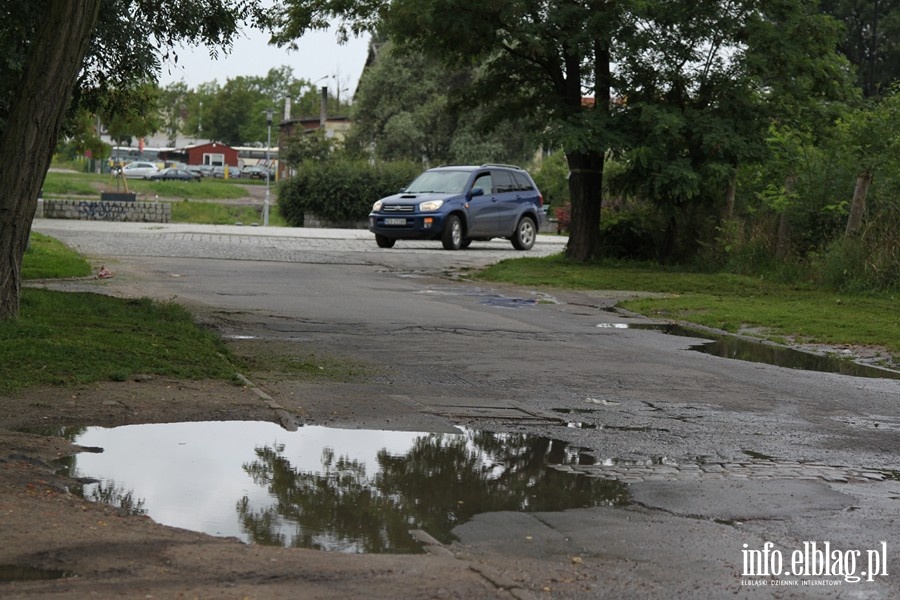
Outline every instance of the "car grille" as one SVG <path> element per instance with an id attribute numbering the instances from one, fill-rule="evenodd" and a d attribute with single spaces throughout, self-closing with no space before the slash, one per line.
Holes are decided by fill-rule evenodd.
<path id="1" fill-rule="evenodd" d="M 397 212 L 414 212 L 416 206 L 412 205 L 384 205 L 382 208 L 382 212 L 390 213 Z"/>

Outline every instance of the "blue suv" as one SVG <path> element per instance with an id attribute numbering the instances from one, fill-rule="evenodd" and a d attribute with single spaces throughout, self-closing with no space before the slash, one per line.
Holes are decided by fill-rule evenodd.
<path id="1" fill-rule="evenodd" d="M 479 166 L 443 166 L 425 171 L 400 193 L 376 201 L 369 216 L 369 230 L 374 233 L 377 245 L 382 248 L 392 248 L 397 239 L 440 239 L 445 249 L 454 250 L 468 247 L 473 240 L 488 240 L 499 237 L 509 239 L 516 250 L 528 250 L 532 248 L 544 217 L 542 207 L 543 199 L 530 175 L 524 170 L 516 166 L 487 164 Z"/>

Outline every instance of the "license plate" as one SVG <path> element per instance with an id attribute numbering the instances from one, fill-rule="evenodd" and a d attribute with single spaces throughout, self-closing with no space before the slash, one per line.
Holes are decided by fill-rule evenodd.
<path id="1" fill-rule="evenodd" d="M 406 218 L 385 218 L 384 221 L 385 225 L 406 225 Z"/>

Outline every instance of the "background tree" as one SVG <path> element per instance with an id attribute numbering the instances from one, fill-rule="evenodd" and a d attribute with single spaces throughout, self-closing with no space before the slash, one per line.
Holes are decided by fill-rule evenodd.
<path id="1" fill-rule="evenodd" d="M 571 231 L 566 255 L 583 262 L 601 256 L 600 219 L 605 153 L 610 149 L 628 153 L 633 190 L 655 200 L 662 211 L 669 211 L 669 241 L 660 251 L 666 257 L 676 248 L 678 229 L 711 209 L 707 192 L 724 196 L 739 163 L 760 154 L 770 98 L 766 86 L 784 97 L 809 93 L 808 81 L 824 66 L 831 75 L 836 55 L 829 48 L 828 28 L 807 16 L 816 11 L 815 3 L 805 0 L 776 0 L 762 4 L 753 0 L 726 0 L 708 3 L 636 2 L 548 2 L 536 0 L 500 0 L 476 5 L 462 0 L 394 0 L 389 3 L 336 0 L 285 0 L 276 19 L 280 42 L 337 17 L 344 18 L 348 34 L 379 24 L 393 42 L 408 50 L 439 59 L 449 66 L 478 65 L 470 87 L 479 104 L 511 114 L 532 131 L 540 132 L 550 147 L 561 147 L 568 161 L 571 204 Z M 771 34 L 781 23 L 800 21 L 811 27 L 774 40 Z M 413 120 L 407 115 L 395 125 L 398 133 L 415 142 Z M 819 54 L 806 52 L 812 46 Z"/>
<path id="2" fill-rule="evenodd" d="M 519 163 L 531 161 L 536 148 L 535 137 L 524 128 L 505 119 L 498 123 L 486 124 L 487 113 L 469 98 L 474 77 L 474 66 L 447 67 L 435 59 L 419 53 L 405 53 L 396 50 L 394 44 L 388 41 L 381 44 L 375 60 L 364 72 L 355 95 L 352 115 L 353 127 L 348 134 L 347 145 L 350 151 L 373 156 L 380 160 L 412 160 L 431 165 L 442 163 L 462 163 L 477 164 L 485 162 Z"/>
<path id="3" fill-rule="evenodd" d="M 157 132 L 162 127 L 164 114 L 160 109 L 161 94 L 157 85 L 148 83 L 123 91 L 110 89 L 104 100 L 103 106 L 99 109 L 98 114 L 111 139 L 121 145 L 130 145 L 133 138 L 140 139 Z"/>
<path id="4" fill-rule="evenodd" d="M 840 50 L 855 66 L 857 83 L 868 98 L 887 92 L 893 82 L 900 79 L 900 0 L 821 0 L 821 10 L 839 20 L 844 26 L 844 36 L 840 44 Z"/>
<path id="5" fill-rule="evenodd" d="M 127 90 L 152 79 L 179 44 L 206 44 L 214 48 L 228 47 L 243 18 L 262 19 L 258 0 L 211 0 L 201 3 L 184 0 L 161 2 L 153 0 L 31 0 L 27 2 L 4 2 L 0 8 L 0 41 L 5 57 L 0 63 L 0 160 L 6 167 L 0 170 L 0 321 L 18 316 L 21 281 L 20 269 L 37 204 L 37 198 L 67 113 L 74 115 L 82 106 L 96 113 L 111 90 Z M 147 42 L 156 46 L 156 51 L 148 51 Z"/>
<path id="6" fill-rule="evenodd" d="M 185 122 L 187 118 L 190 91 L 184 80 L 178 82 L 174 82 L 160 90 L 159 101 L 159 112 L 162 125 L 162 130 L 166 133 L 168 146 L 177 146 L 178 136 L 185 131 Z"/>
<path id="7" fill-rule="evenodd" d="M 849 86 L 844 62 L 834 51 L 839 29 L 831 19 L 815 11 L 813 3 L 774 0 L 760 12 L 752 3 L 732 2 L 695 5 L 646 2 L 636 7 L 618 36 L 622 46 L 630 50 L 617 55 L 616 84 L 628 100 L 616 111 L 617 125 L 622 128 L 626 166 L 618 187 L 654 203 L 666 223 L 658 254 L 661 261 L 691 259 L 711 236 L 726 210 L 726 199 L 739 165 L 765 159 L 768 123 L 774 120 L 799 125 L 818 122 L 829 105 L 824 99 L 846 97 Z M 785 240 L 787 233 L 785 218 L 782 233 Z"/>

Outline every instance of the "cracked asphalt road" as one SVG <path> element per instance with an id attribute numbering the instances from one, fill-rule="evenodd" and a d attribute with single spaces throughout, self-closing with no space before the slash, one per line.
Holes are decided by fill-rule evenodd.
<path id="1" fill-rule="evenodd" d="M 688 350 L 695 340 L 644 330 L 601 327 L 597 324 L 646 320 L 609 310 L 623 293 L 549 291 L 478 283 L 458 277 L 469 269 L 519 255 L 505 241 L 477 244 L 465 252 L 446 252 L 436 243 L 415 242 L 380 251 L 367 232 L 122 224 L 37 220 L 34 229 L 60 239 L 114 271 L 114 279 L 51 284 L 59 288 L 170 299 L 186 304 L 236 346 L 258 344 L 274 350 L 295 346 L 373 367 L 365 383 L 308 383 L 261 373 L 256 383 L 302 422 L 373 429 L 446 430 L 459 424 L 484 430 L 534 433 L 566 441 L 594 458 L 593 464 L 559 468 L 627 483 L 633 500 L 629 506 L 587 508 L 554 513 L 486 513 L 457 528 L 452 555 L 519 583 L 504 589 L 512 593 L 578 598 L 900 597 L 897 553 L 900 507 L 900 381 L 849 377 L 724 359 Z M 827 541 L 835 552 L 836 577 L 790 571 L 793 553 Z M 768 541 L 784 560 L 781 575 L 760 575 L 760 566 L 747 564 L 748 557 L 769 562 L 774 553 L 761 554 Z M 886 548 L 884 573 L 852 581 L 879 548 Z M 561 251 L 561 238 L 542 238 L 530 256 Z M 353 411 L 354 403 L 375 398 L 374 409 Z M 860 552 L 852 574 L 846 559 Z M 313 407 L 337 406 L 331 413 Z"/>

